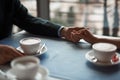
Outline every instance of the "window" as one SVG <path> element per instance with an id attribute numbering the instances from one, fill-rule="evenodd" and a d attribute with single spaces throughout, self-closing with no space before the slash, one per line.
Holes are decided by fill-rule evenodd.
<path id="1" fill-rule="evenodd" d="M 33 16 L 37 16 L 37 11 L 36 4 L 36 0 L 20 0 L 23 5 L 28 9 L 29 13 L 33 15 Z M 15 33 L 21 31 L 21 29 L 19 29 L 15 24 L 13 27 L 13 33 Z"/>
<path id="2" fill-rule="evenodd" d="M 70 26 L 77 26 L 84 27 L 88 26 L 90 29 L 92 33 L 100 35 L 116 36 L 120 36 L 119 25 L 119 8 L 118 4 L 120 3 L 119 0 L 21 0 L 24 5 L 30 10 L 33 15 L 37 16 L 37 12 L 39 14 L 38 16 L 46 19 L 50 19 L 50 21 L 61 24 L 61 25 Z M 36 6 L 36 1 L 38 2 L 37 5 L 39 5 L 37 9 Z"/>
<path id="3" fill-rule="evenodd" d="M 118 4 L 119 4 L 118 0 L 50 0 L 50 17 L 51 21 L 55 22 L 68 26 L 79 26 L 83 27 L 83 26 L 87 27 L 86 26 L 90 27 L 90 29 L 92 32 L 92 33 L 100 35 L 115 36 L 120 36 L 119 29 L 119 11 L 118 11 L 119 9 Z"/>
<path id="4" fill-rule="evenodd" d="M 30 12 L 33 16 L 37 16 L 37 9 L 36 4 L 36 0 L 21 0 L 22 4 L 29 10 L 29 14 Z"/>

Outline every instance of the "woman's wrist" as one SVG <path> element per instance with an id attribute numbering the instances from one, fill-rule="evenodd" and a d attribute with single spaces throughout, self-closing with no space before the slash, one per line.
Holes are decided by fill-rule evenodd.
<path id="1" fill-rule="evenodd" d="M 98 43 L 99 42 L 99 38 L 94 36 L 90 41 L 87 42 L 90 42 L 91 44 Z"/>

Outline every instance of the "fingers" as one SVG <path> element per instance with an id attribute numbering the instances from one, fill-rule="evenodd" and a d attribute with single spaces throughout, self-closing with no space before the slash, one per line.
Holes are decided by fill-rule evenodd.
<path id="1" fill-rule="evenodd" d="M 78 35 L 74 32 L 72 32 L 71 35 L 71 40 L 74 42 L 79 42 L 80 38 L 79 35 Z"/>
<path id="2" fill-rule="evenodd" d="M 80 33 L 81 35 L 81 31 L 78 31 L 74 30 L 71 32 L 71 36 L 69 37 L 71 37 L 71 41 L 74 42 L 79 42 L 81 38 Z"/>
<path id="3" fill-rule="evenodd" d="M 65 35 L 65 39 L 66 39 L 73 42 L 79 42 L 79 40 L 87 35 L 86 31 L 87 32 L 86 30 L 88 30 L 88 28 L 82 27 L 71 27 L 67 29 Z"/>
<path id="4" fill-rule="evenodd" d="M 14 47 L 6 45 L 0 45 L 0 56 L 1 54 L 0 59 L 0 64 L 4 64 L 18 57 L 22 57 L 24 55 L 22 54 L 15 49 Z"/>
<path id="5" fill-rule="evenodd" d="M 79 42 L 81 38 L 82 39 L 85 39 L 83 38 L 87 37 L 88 34 L 87 31 L 88 33 L 87 29 L 82 29 L 78 31 L 73 31 L 71 35 L 72 38 L 71 38 L 73 42 Z"/>
<path id="6" fill-rule="evenodd" d="M 78 30 L 87 29 L 84 27 L 74 27 L 69 30 L 74 31 L 72 30 L 76 31 L 80 31 Z"/>

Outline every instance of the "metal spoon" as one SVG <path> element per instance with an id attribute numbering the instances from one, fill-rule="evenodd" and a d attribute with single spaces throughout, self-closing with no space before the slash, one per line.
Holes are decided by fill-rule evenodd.
<path id="1" fill-rule="evenodd" d="M 95 59 L 95 56 L 91 56 L 93 55 L 89 56 L 89 57 L 93 62 L 97 62 L 98 61 L 96 57 Z"/>
<path id="2" fill-rule="evenodd" d="M 42 50 L 45 46 L 45 42 L 41 47 L 40 45 L 41 48 L 36 52 L 39 53 L 41 54 L 42 52 Z"/>

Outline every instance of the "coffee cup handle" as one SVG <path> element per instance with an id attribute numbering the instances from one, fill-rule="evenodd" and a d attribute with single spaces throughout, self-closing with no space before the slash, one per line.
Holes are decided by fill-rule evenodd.
<path id="1" fill-rule="evenodd" d="M 43 80 L 47 80 L 49 74 L 48 69 L 44 68 L 46 67 L 41 66 L 39 67 L 39 71 L 41 74 L 41 79 Z"/>

